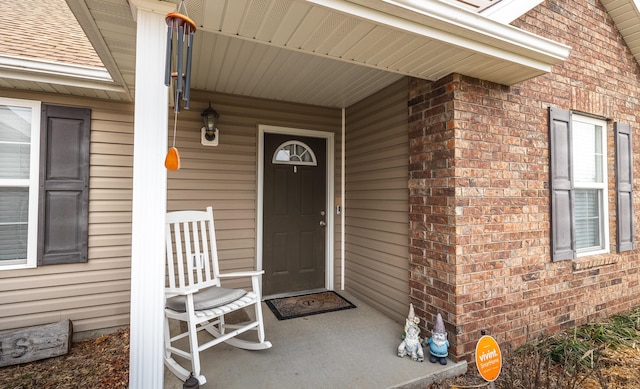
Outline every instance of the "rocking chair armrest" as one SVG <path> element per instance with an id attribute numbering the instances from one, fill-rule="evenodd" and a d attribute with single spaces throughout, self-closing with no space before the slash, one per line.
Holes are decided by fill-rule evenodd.
<path id="1" fill-rule="evenodd" d="M 219 275 L 219 278 L 228 278 L 249 277 L 255 277 L 264 274 L 264 270 L 259 270 L 261 271 L 250 271 L 238 272 L 222 274 Z"/>

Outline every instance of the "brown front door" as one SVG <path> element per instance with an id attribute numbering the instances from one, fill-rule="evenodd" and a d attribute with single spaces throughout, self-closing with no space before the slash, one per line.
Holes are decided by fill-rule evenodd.
<path id="1" fill-rule="evenodd" d="M 264 183 L 263 268 L 265 272 L 263 279 L 263 295 L 265 296 L 317 289 L 325 287 L 326 194 L 326 139 L 290 135 L 265 133 L 264 146 Z M 315 154 L 315 167 L 310 159 L 311 154 Z M 276 150 L 280 153 L 274 162 Z M 300 165 L 294 162 L 301 159 Z"/>

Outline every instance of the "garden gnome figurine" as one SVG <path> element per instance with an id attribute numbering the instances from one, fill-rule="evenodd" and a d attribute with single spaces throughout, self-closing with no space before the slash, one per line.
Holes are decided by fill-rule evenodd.
<path id="1" fill-rule="evenodd" d="M 449 343 L 447 339 L 447 333 L 444 326 L 443 320 L 440 314 L 438 312 L 432 333 L 432 337 L 427 341 L 429 342 L 430 360 L 433 363 L 439 362 L 442 365 L 446 365 L 447 363 L 446 357 L 448 356 L 448 351 Z"/>
<path id="2" fill-rule="evenodd" d="M 403 357 L 410 354 L 412 360 L 421 362 L 424 361 L 424 354 L 419 336 L 420 330 L 418 326 L 420 319 L 415 316 L 413 305 L 410 303 L 410 308 L 404 329 L 404 339 L 398 347 L 398 356 Z"/>

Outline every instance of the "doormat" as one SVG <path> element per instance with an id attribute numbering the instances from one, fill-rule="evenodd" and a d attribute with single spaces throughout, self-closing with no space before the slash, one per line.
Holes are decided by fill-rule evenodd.
<path id="1" fill-rule="evenodd" d="M 284 320 L 330 312 L 348 309 L 356 308 L 356 306 L 335 292 L 331 291 L 314 293 L 296 296 L 271 299 L 265 301 L 267 305 L 274 314 L 280 320 Z"/>

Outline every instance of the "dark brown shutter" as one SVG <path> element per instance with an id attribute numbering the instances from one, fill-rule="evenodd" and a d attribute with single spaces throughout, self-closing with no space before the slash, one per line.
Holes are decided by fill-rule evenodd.
<path id="1" fill-rule="evenodd" d="M 628 251 L 634 249 L 633 212 L 633 186 L 632 139 L 631 128 L 629 124 L 616 122 L 615 125 L 616 179 L 617 227 L 617 246 L 618 252 Z"/>
<path id="2" fill-rule="evenodd" d="M 550 157 L 551 199 L 551 244 L 553 261 L 575 259 L 576 250 L 574 214 L 574 198 L 572 169 L 571 132 L 571 112 L 549 107 L 549 116 Z"/>
<path id="3" fill-rule="evenodd" d="M 42 105 L 39 205 L 38 246 L 38 265 L 86 262 L 88 249 L 88 206 L 90 109 Z"/>

